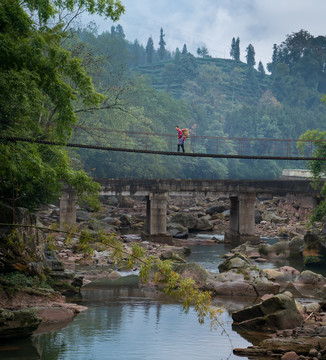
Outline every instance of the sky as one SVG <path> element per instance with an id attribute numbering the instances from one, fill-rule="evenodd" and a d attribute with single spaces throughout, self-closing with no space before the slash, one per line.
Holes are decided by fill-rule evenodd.
<path id="1" fill-rule="evenodd" d="M 255 59 L 257 64 L 261 60 L 266 69 L 266 64 L 271 61 L 274 44 L 280 45 L 288 36 L 302 29 L 308 31 L 312 36 L 326 35 L 326 0 L 320 0 L 169 0 L 120 0 L 127 10 L 116 23 L 97 17 L 87 17 L 87 21 L 92 20 L 97 24 L 99 33 L 110 30 L 112 25 L 120 24 L 123 28 L 128 41 L 132 42 L 136 39 L 145 47 L 149 37 L 153 39 L 155 48 L 159 47 L 160 28 L 162 28 L 165 35 L 166 48 L 172 52 L 177 48 L 182 50 L 184 43 L 192 54 L 197 55 L 197 48 L 205 46 L 212 57 L 225 58 L 230 58 L 230 50 L 232 38 L 240 38 L 240 59 L 245 62 L 246 49 L 249 44 L 253 45 L 255 52 Z"/>

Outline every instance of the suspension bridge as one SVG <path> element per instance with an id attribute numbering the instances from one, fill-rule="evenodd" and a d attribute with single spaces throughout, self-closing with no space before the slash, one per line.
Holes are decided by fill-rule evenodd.
<path id="1" fill-rule="evenodd" d="M 79 126 L 74 128 L 74 133 L 71 142 L 64 142 L 51 141 L 40 138 L 35 138 L 8 136 L 0 135 L 0 140 L 10 142 L 25 142 L 70 147 L 75 148 L 134 153 L 196 157 L 247 159 L 288 160 L 326 160 L 326 157 L 318 157 L 314 155 L 317 145 L 321 144 L 326 146 L 326 140 L 315 141 L 295 139 L 277 139 L 247 138 L 204 136 L 192 134 L 185 141 L 186 153 L 177 152 L 177 138 L 176 134 L 167 134 L 148 132 L 116 130 L 103 128 L 85 127 Z"/>

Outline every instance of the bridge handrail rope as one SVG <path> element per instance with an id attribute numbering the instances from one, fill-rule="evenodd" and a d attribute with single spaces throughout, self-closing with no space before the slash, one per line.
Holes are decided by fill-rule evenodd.
<path id="1" fill-rule="evenodd" d="M 192 134 L 186 141 L 186 151 L 196 153 L 239 155 L 246 155 L 255 156 L 256 154 L 268 156 L 293 158 L 294 157 L 303 157 L 312 158 L 316 143 L 321 143 L 326 144 L 325 140 L 310 141 L 312 140 L 290 139 L 240 138 L 232 137 L 203 136 Z M 75 126 L 75 140 L 79 139 L 78 134 L 83 131 L 89 135 L 95 134 L 99 144 L 100 139 L 102 139 L 102 145 L 106 145 L 112 147 L 141 149 L 152 150 L 157 150 L 174 152 L 176 146 L 175 141 L 176 135 L 160 133 L 146 132 L 131 130 L 112 130 L 105 128 L 94 128 L 82 126 Z M 157 140 L 164 139 L 166 148 L 160 148 Z M 299 150 L 297 144 L 304 144 L 305 153 L 303 155 Z M 122 147 L 120 143 L 123 136 L 125 142 Z"/>
<path id="2" fill-rule="evenodd" d="M 73 143 L 66 143 L 62 142 L 20 137 L 4 136 L 0 135 L 0 140 L 8 142 L 23 142 L 43 144 L 47 145 L 56 146 L 61 146 L 74 148 L 89 149 L 122 152 L 136 153 L 177 156 L 190 157 L 222 158 L 239 159 L 253 159 L 276 160 L 320 160 L 325 161 L 326 159 L 325 157 L 302 156 L 288 156 L 256 155 L 230 154 L 199 153 L 191 152 L 185 153 L 173 151 L 147 150 L 141 149 L 129 148 L 106 146 L 89 144 Z"/>
<path id="3" fill-rule="evenodd" d="M 189 137 L 203 139 L 208 139 L 231 140 L 257 141 L 272 142 L 274 141 L 279 142 L 291 142 L 295 143 L 299 142 L 314 143 L 326 143 L 326 140 L 315 140 L 312 142 L 311 140 L 291 139 L 267 138 L 252 138 L 230 137 L 223 137 L 203 135 L 195 135 L 190 133 Z M 152 136 L 165 137 L 171 137 L 175 139 L 176 135 L 167 133 L 160 133 L 160 134 L 152 132 L 144 132 L 132 130 L 117 130 L 113 129 L 101 128 L 82 126 L 74 126 L 74 129 L 86 130 L 91 131 L 100 131 L 101 133 L 105 132 L 110 133 L 131 134 L 140 135 Z"/>

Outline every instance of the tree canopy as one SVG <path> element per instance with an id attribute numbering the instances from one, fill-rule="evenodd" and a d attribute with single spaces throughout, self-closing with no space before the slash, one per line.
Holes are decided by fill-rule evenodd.
<path id="1" fill-rule="evenodd" d="M 0 129 L 2 136 L 21 136 L 66 142 L 72 134 L 72 127 L 77 121 L 76 108 L 99 107 L 105 96 L 96 91 L 79 58 L 75 57 L 61 45 L 65 35 L 65 25 L 57 16 L 63 9 L 72 12 L 77 8 L 77 12 L 83 9 L 91 13 L 95 13 L 117 19 L 124 10 L 119 1 L 105 0 L 107 1 L 81 0 L 72 1 L 28 0 L 24 1 L 14 0 L 9 1 L 1 0 L 0 15 Z M 67 153 L 62 147 L 51 147 L 33 144 L 11 143 L 1 142 L 0 163 L 1 201 L 32 207 L 50 198 L 60 190 L 60 181 L 70 182 L 82 193 L 86 190 L 93 193 L 96 189 L 96 185 L 92 183 L 82 169 L 74 169 Z M 51 28 L 48 24 L 50 19 L 58 20 Z"/>

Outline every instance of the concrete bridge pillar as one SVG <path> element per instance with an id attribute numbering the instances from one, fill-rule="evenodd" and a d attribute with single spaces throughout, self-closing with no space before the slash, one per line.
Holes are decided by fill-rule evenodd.
<path id="1" fill-rule="evenodd" d="M 225 241 L 234 244 L 240 244 L 249 241 L 254 244 L 259 243 L 260 237 L 255 234 L 255 207 L 256 193 L 240 193 L 236 196 L 230 196 L 231 203 L 230 214 L 230 226 L 229 230 L 225 232 Z"/>
<path id="2" fill-rule="evenodd" d="M 69 227 L 76 224 L 76 205 L 77 195 L 76 190 L 69 185 L 64 185 L 62 189 L 60 200 L 60 229 L 64 230 L 67 226 Z"/>
<path id="3" fill-rule="evenodd" d="M 154 241 L 162 243 L 172 243 L 172 236 L 167 234 L 166 224 L 167 222 L 167 205 L 168 193 L 164 192 L 165 193 L 151 193 L 147 196 L 146 219 L 145 232 L 142 233 L 142 239 Z"/>

